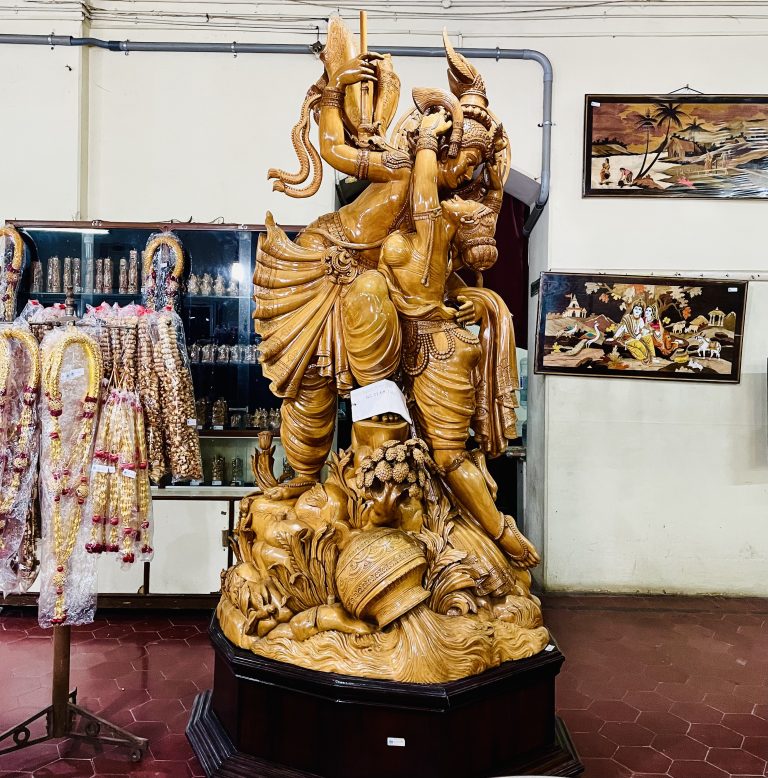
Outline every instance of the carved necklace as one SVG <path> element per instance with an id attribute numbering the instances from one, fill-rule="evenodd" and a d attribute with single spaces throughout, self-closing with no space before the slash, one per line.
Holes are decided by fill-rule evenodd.
<path id="1" fill-rule="evenodd" d="M 14 341 L 25 356 L 24 361 L 27 371 L 23 382 L 21 414 L 17 422 L 6 416 L 4 449 L 6 459 L 2 482 L 2 492 L 0 496 L 0 534 L 4 530 L 7 523 L 19 509 L 17 502 L 24 478 L 33 465 L 36 441 L 35 434 L 37 425 L 36 408 L 40 382 L 40 363 L 38 343 L 30 331 L 22 327 L 6 327 L 0 331 L 0 412 L 5 412 L 9 397 L 8 381 Z M 5 543 L 0 535 L 0 558 L 5 555 Z M 17 359 L 14 365 L 15 370 L 21 370 L 22 366 Z M 10 552 L 15 553 L 16 549 L 11 547 Z M 26 515 L 26 505 L 23 510 Z"/>
<path id="2" fill-rule="evenodd" d="M 51 482 L 46 485 L 51 496 L 52 510 L 51 520 L 55 569 L 52 582 L 56 596 L 51 623 L 62 624 L 67 620 L 66 595 L 69 561 L 76 544 L 82 521 L 83 508 L 89 493 L 88 467 L 90 463 L 99 390 L 102 377 L 102 364 L 99 346 L 92 338 L 72 327 L 67 327 L 49 349 L 43 349 L 42 379 L 44 392 L 50 417 L 48 433 L 51 471 Z M 68 349 L 78 349 L 84 354 L 86 383 L 79 410 L 75 415 L 75 426 L 70 437 L 70 451 L 65 451 L 62 439 L 61 418 L 64 407 L 61 385 L 63 379 L 62 366 Z"/>

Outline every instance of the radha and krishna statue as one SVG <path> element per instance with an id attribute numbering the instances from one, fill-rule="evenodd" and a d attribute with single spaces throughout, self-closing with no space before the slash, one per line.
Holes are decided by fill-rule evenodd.
<path id="1" fill-rule="evenodd" d="M 228 640 L 261 656 L 317 670 L 359 676 L 425 683 L 452 681 L 543 650 L 549 640 L 529 572 L 540 558 L 513 520 L 495 507 L 496 487 L 484 460 L 505 453 L 508 438 L 515 437 L 517 372 L 511 315 L 500 296 L 482 286 L 482 273 L 498 259 L 494 235 L 510 158 L 507 133 L 490 108 L 482 76 L 444 37 L 450 89 L 414 89 L 414 107 L 389 130 L 400 98 L 400 83 L 389 56 L 358 50 L 355 39 L 338 19 L 332 19 L 323 58 L 325 72 L 307 94 L 292 138 L 301 164 L 297 174 L 271 169 L 274 188 L 294 197 L 312 196 L 321 183 L 323 160 L 341 173 L 370 183 L 355 201 L 314 221 L 292 241 L 267 214 L 267 230 L 259 241 L 255 274 L 255 328 L 261 337 L 261 365 L 282 405 L 280 436 L 295 477 L 280 483 L 272 477 L 268 435 L 253 467 L 262 493 L 244 498 L 233 542 L 238 563 L 223 573 L 218 620 Z M 390 413 L 354 422 L 350 449 L 331 454 L 339 396 L 384 379 L 394 380 L 407 398 L 411 420 Z M 319 154 L 308 139 L 312 117 L 319 124 Z M 469 287 L 456 272 L 462 269 L 476 282 Z"/>

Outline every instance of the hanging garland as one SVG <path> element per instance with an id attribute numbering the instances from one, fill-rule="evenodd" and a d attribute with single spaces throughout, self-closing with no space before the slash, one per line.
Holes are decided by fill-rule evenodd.
<path id="1" fill-rule="evenodd" d="M 79 623 L 80 617 L 80 603 L 74 608 L 69 607 L 81 592 L 70 581 L 70 560 L 77 544 L 89 491 L 89 471 L 102 373 L 102 362 L 98 344 L 89 336 L 71 326 L 51 333 L 43 343 L 42 382 L 46 413 L 43 444 L 47 461 L 45 489 L 46 508 L 50 513 L 50 531 L 52 536 L 53 576 L 43 584 L 51 587 L 55 596 L 50 613 L 46 612 L 45 601 L 50 592 L 40 593 L 41 624 Z M 73 402 L 72 398 L 62 396 L 63 380 L 85 375 L 84 389 L 81 399 Z M 77 348 L 85 358 L 83 367 L 67 371 L 71 375 L 65 375 L 63 367 L 67 353 Z M 72 425 L 65 443 L 61 420 L 66 409 L 68 421 L 74 410 Z"/>
<path id="2" fill-rule="evenodd" d="M 24 256 L 24 249 L 22 237 L 13 225 L 5 225 L 0 230 L 0 239 L 4 238 L 7 241 L 2 262 L 2 280 L 0 280 L 0 289 L 2 289 L 2 303 L 3 319 L 10 322 L 15 318 L 16 296 L 21 275 Z M 9 242 L 11 249 L 10 253 L 8 249 Z"/>

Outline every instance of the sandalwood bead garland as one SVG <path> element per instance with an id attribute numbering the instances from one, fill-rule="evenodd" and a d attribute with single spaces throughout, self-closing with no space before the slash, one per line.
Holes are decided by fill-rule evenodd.
<path id="1" fill-rule="evenodd" d="M 158 374 L 162 400 L 161 409 L 170 469 L 174 480 L 202 479 L 202 461 L 195 421 L 195 403 L 191 375 L 177 333 L 177 316 L 169 311 L 162 311 L 154 318 L 155 336 L 153 340 L 154 364 Z"/>
<path id="2" fill-rule="evenodd" d="M 149 476 L 154 483 L 158 483 L 168 471 L 168 467 L 163 442 L 163 422 L 160 408 L 159 387 L 159 377 L 154 367 L 152 339 L 150 333 L 150 315 L 146 314 L 139 317 L 138 326 L 138 391 L 146 419 L 145 428 Z"/>

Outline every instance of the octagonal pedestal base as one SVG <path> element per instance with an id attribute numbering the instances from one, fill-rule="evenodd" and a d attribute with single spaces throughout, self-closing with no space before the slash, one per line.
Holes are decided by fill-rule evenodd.
<path id="1" fill-rule="evenodd" d="M 213 689 L 198 695 L 186 733 L 207 775 L 223 778 L 470 778 L 524 775 L 578 776 L 583 770 L 564 724 L 554 715 L 555 679 L 564 658 L 556 647 L 529 659 L 509 663 L 475 676 L 442 684 L 411 684 L 360 678 L 312 671 L 262 658 L 233 646 L 223 635 L 214 616 L 210 632 L 216 655 Z"/>

